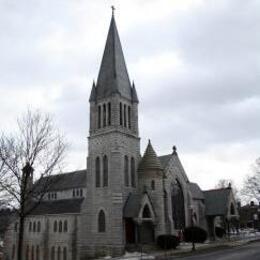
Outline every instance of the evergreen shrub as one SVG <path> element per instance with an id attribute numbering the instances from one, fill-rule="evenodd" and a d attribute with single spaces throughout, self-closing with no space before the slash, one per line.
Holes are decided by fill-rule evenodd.
<path id="1" fill-rule="evenodd" d="M 161 235 L 157 237 L 157 244 L 160 248 L 165 249 L 174 249 L 179 245 L 180 241 L 178 237 L 177 236 L 165 234 L 166 235 Z"/>
<path id="2" fill-rule="evenodd" d="M 203 229 L 199 227 L 195 226 L 191 227 L 188 227 L 184 229 L 184 241 L 186 242 L 203 243 L 206 241 L 207 237 L 207 232 Z"/>

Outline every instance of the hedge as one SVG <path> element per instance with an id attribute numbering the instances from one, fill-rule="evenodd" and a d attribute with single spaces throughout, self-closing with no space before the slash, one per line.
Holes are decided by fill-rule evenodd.
<path id="1" fill-rule="evenodd" d="M 193 227 L 188 227 L 184 229 L 184 241 L 186 242 L 203 243 L 206 241 L 207 237 L 207 232 L 203 229 L 199 227 L 195 226 Z"/>
<path id="2" fill-rule="evenodd" d="M 165 234 L 166 235 L 161 235 L 157 237 L 157 244 L 160 248 L 165 249 L 174 249 L 179 245 L 180 241 L 178 237 L 177 236 Z"/>

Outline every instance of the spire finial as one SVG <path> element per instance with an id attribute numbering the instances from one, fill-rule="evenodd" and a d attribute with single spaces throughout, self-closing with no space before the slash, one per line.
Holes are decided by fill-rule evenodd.
<path id="1" fill-rule="evenodd" d="M 112 10 L 112 16 L 114 16 L 115 8 L 112 4 L 111 8 Z"/>
<path id="2" fill-rule="evenodd" d="M 177 148 L 174 144 L 173 149 L 173 154 L 176 155 L 177 155 Z"/>

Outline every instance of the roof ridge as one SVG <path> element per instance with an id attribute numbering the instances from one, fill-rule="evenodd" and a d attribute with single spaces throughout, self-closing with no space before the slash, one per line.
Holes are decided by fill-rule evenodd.
<path id="1" fill-rule="evenodd" d="M 227 190 L 231 189 L 228 187 L 224 187 L 226 188 L 218 188 L 207 190 L 203 190 L 203 192 L 208 192 L 215 191 L 223 190 Z"/>

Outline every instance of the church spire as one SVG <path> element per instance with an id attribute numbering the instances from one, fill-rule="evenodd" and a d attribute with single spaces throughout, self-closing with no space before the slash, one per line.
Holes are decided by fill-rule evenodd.
<path id="1" fill-rule="evenodd" d="M 130 100 L 131 100 L 132 96 L 131 90 L 131 86 L 126 66 L 122 48 L 114 16 L 114 7 L 112 7 L 112 15 L 109 29 L 107 38 L 104 52 L 101 64 L 97 81 L 96 94 L 97 99 L 100 99 L 108 97 L 115 93 L 119 93 L 122 96 Z"/>
<path id="2" fill-rule="evenodd" d="M 161 163 L 160 162 L 152 146 L 150 139 L 149 139 L 147 147 L 143 157 L 142 158 L 139 165 L 139 170 L 156 169 L 162 169 Z"/>

